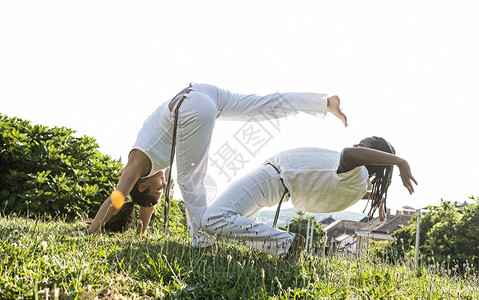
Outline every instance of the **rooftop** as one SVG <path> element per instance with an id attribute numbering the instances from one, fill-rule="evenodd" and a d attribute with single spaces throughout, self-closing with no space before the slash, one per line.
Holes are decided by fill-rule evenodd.
<path id="1" fill-rule="evenodd" d="M 380 233 L 391 233 L 402 228 L 402 227 L 407 226 L 410 219 L 411 219 L 412 215 L 398 214 L 400 215 L 391 216 L 387 221 L 383 222 L 380 221 L 379 218 L 375 218 L 366 224 L 357 229 L 357 231 L 373 232 Z"/>

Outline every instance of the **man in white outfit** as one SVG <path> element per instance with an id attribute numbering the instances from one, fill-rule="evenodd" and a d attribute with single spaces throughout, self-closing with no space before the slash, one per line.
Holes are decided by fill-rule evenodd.
<path id="1" fill-rule="evenodd" d="M 200 230 L 202 216 L 207 207 L 206 192 L 203 184 L 208 162 L 208 151 L 216 119 L 244 121 L 279 118 L 301 112 L 323 117 L 329 112 L 338 117 L 347 127 L 347 119 L 340 109 L 339 97 L 315 93 L 277 93 L 263 96 L 232 93 L 207 84 L 195 84 L 183 90 L 170 101 L 159 106 L 145 122 L 130 153 L 129 158 L 116 189 L 122 196 L 130 194 L 133 200 L 141 206 L 139 216 L 143 224 L 142 231 L 145 231 L 156 203 L 160 197 L 165 181 L 162 170 L 169 167 L 175 117 L 174 111 L 180 103 L 177 123 L 176 148 L 177 180 L 185 203 L 188 225 L 194 247 L 207 247 L 212 245 L 215 239 Z M 103 204 L 89 228 L 89 234 L 97 231 L 118 210 L 111 206 L 112 199 L 111 195 Z"/>
<path id="2" fill-rule="evenodd" d="M 363 140 L 352 148 L 345 148 L 342 153 L 320 148 L 301 148 L 284 151 L 268 159 L 265 164 L 257 168 L 234 183 L 207 208 L 202 218 L 202 227 L 207 233 L 260 250 L 276 256 L 297 257 L 305 241 L 301 235 L 296 234 L 269 227 L 264 224 L 256 223 L 248 218 L 262 208 L 276 205 L 288 192 L 294 208 L 311 213 L 341 211 L 352 205 L 362 198 L 372 199 L 374 208 L 371 213 L 380 205 L 384 204 L 392 173 L 392 165 L 398 165 L 403 183 L 411 194 L 414 190 L 410 180 L 417 184 L 411 173 L 407 161 L 395 155 L 394 148 L 382 138 L 371 137 Z M 373 177 L 372 192 L 367 192 L 371 185 L 369 178 Z"/>

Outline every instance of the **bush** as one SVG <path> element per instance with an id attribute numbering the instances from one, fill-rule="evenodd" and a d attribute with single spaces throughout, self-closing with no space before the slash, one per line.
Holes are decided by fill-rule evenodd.
<path id="1" fill-rule="evenodd" d="M 298 233 L 302 235 L 306 238 L 308 231 L 308 220 L 311 220 L 311 223 L 314 224 L 313 243 L 312 247 L 317 251 L 324 248 L 324 238 L 326 234 L 321 224 L 317 222 L 314 216 L 310 215 L 306 216 L 304 212 L 298 210 L 297 215 L 292 219 L 289 225 L 289 231 L 294 233 Z M 287 230 L 286 226 L 284 227 L 278 227 L 282 230 Z"/>
<path id="2" fill-rule="evenodd" d="M 458 268 L 464 270 L 471 264 L 475 269 L 479 264 L 479 239 L 476 238 L 479 234 L 479 206 L 476 202 L 461 210 L 455 208 L 451 203 L 444 201 L 440 207 L 429 207 L 430 212 L 421 217 L 420 226 L 420 245 L 419 249 L 422 256 L 426 257 L 434 263 L 443 263 L 449 266 L 458 266 Z M 396 241 L 388 243 L 377 244 L 374 249 L 373 254 L 384 259 L 385 255 L 390 261 L 397 261 L 409 256 L 413 257 L 415 241 L 417 216 L 411 219 L 408 226 L 400 230 L 396 231 L 392 234 Z"/>
<path id="3" fill-rule="evenodd" d="M 64 127 L 55 127 L 51 128 L 39 125 L 32 125 L 27 121 L 17 118 L 10 118 L 0 113 L 0 209 L 5 213 L 15 213 L 23 215 L 35 215 L 62 216 L 70 220 L 80 215 L 84 216 L 93 217 L 100 206 L 113 190 L 121 175 L 122 165 L 111 157 L 100 153 L 95 139 L 87 136 L 79 137 L 74 136 L 75 131 Z"/>
<path id="4" fill-rule="evenodd" d="M 477 202 L 465 208 L 464 214 L 456 226 L 456 236 L 454 240 L 455 259 L 462 265 L 467 261 L 474 264 L 476 267 L 479 266 L 479 206 Z"/>

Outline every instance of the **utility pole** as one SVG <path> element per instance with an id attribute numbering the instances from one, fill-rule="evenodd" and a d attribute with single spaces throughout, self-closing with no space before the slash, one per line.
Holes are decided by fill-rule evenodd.
<path id="1" fill-rule="evenodd" d="M 310 222 L 311 220 L 308 218 L 307 232 L 306 237 L 306 249 L 304 250 L 308 251 L 309 244 L 309 240 Z"/>
<path id="2" fill-rule="evenodd" d="M 313 237 L 314 233 L 315 221 L 313 218 L 311 221 L 311 228 L 310 235 L 311 233 L 310 242 L 310 251 L 312 251 L 313 247 Z"/>
<path id="3" fill-rule="evenodd" d="M 419 252 L 420 228 L 421 208 L 417 209 L 417 224 L 416 235 L 415 254 L 415 265 L 417 268 L 418 264 Z"/>
<path id="4" fill-rule="evenodd" d="M 410 206 L 403 206 L 403 209 L 414 210 L 416 210 L 417 214 L 417 225 L 416 232 L 415 251 L 415 267 L 419 266 L 418 265 L 419 253 L 420 233 L 420 224 L 421 212 L 421 208 L 417 209 Z"/>

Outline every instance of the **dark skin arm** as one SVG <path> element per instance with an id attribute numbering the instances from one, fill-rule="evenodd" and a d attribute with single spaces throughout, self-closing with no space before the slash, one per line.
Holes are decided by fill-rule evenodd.
<path id="1" fill-rule="evenodd" d="M 128 162 L 123 171 L 118 184 L 116 190 L 120 192 L 125 196 L 129 194 L 140 177 L 148 174 L 151 169 L 151 162 L 147 156 L 142 152 L 138 150 L 132 150 L 129 157 Z M 94 233 L 106 223 L 118 210 L 113 206 L 112 207 L 110 196 L 104 202 L 100 208 L 92 222 L 88 231 L 90 233 Z"/>
<path id="2" fill-rule="evenodd" d="M 411 195 L 414 191 L 413 182 L 417 185 L 417 182 L 412 175 L 408 162 L 404 159 L 392 154 L 365 147 L 351 147 L 343 149 L 340 159 L 340 164 L 337 171 L 338 174 L 347 172 L 359 166 L 374 165 L 396 165 L 400 171 L 400 176 L 404 185 L 408 190 Z"/>

